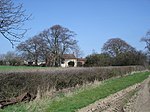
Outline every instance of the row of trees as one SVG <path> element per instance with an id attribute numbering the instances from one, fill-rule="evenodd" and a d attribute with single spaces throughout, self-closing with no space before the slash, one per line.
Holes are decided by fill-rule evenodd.
<path id="1" fill-rule="evenodd" d="M 0 57 L 0 65 L 9 65 L 14 66 L 23 65 L 24 63 L 23 57 L 22 59 L 19 55 L 14 52 L 8 52 L 5 54 L 1 54 Z"/>
<path id="2" fill-rule="evenodd" d="M 119 38 L 111 38 L 113 39 L 109 39 L 106 43 L 105 42 L 102 48 L 102 54 L 94 53 L 86 57 L 86 61 L 85 66 L 118 66 L 137 65 L 146 65 L 148 61 L 147 59 L 147 55 L 141 51 L 138 51 L 133 47 L 127 43 L 123 40 Z M 23 62 L 25 59 L 37 62 L 35 63 L 36 65 L 39 60 L 44 60 L 46 63 L 47 61 L 47 66 L 61 66 L 57 64 L 60 63 L 61 63 L 61 56 L 69 50 L 71 50 L 76 49 L 77 43 L 70 43 L 71 41 L 69 42 L 71 47 L 66 47 L 69 49 L 63 52 L 62 53 L 62 49 L 57 49 L 58 54 L 54 54 L 55 52 L 53 54 L 53 49 L 56 50 L 56 48 L 51 46 L 51 47 L 46 44 L 47 41 L 43 39 L 45 39 L 46 38 L 40 35 L 44 32 L 40 33 L 39 35 L 41 36 L 36 36 L 29 39 L 24 42 L 20 43 L 17 47 L 17 49 L 22 51 L 21 56 L 22 54 L 22 58 L 18 55 L 12 52 L 8 52 L 3 59 L 5 59 L 3 62 L 6 64 L 5 62 L 9 62 L 10 65 L 16 65 L 21 64 L 21 60 Z M 49 38 L 52 39 L 56 39 L 54 38 L 50 36 Z M 52 45 L 56 45 L 54 43 L 48 44 Z M 57 48 L 61 48 L 63 47 L 59 47 Z"/>
<path id="3" fill-rule="evenodd" d="M 21 42 L 17 47 L 17 51 L 19 51 L 22 56 L 24 60 L 30 60 L 35 62 L 36 66 L 39 60 L 45 61 L 47 66 L 60 66 L 62 59 L 62 55 L 65 53 L 73 52 L 74 51 L 77 55 L 80 54 L 80 50 L 77 44 L 77 42 L 74 38 L 76 34 L 72 31 L 59 25 L 55 25 L 50 28 L 41 32 L 41 33 L 29 39 L 24 42 Z M 113 65 L 117 66 L 124 65 L 145 65 L 147 62 L 147 57 L 149 61 L 150 59 L 150 31 L 140 40 L 146 43 L 147 52 L 145 53 L 140 52 L 142 51 L 138 51 L 133 47 L 120 38 L 116 38 L 110 39 L 105 43 L 102 49 L 102 53 L 100 54 L 93 54 L 86 57 L 86 66 L 108 66 Z M 0 35 L 9 40 L 13 46 L 14 42 L 18 41 L 23 37 L 27 30 L 27 29 L 22 28 L 22 27 L 27 20 L 29 20 L 30 16 L 26 15 L 24 10 L 23 9 L 22 5 L 17 5 L 17 6 L 11 1 L 13 0 L 1 0 L 0 3 Z M 11 64 L 9 65 L 15 65 L 17 59 L 21 59 L 21 58 L 11 53 L 6 54 L 8 55 L 2 56 L 1 57 L 1 64 L 8 62 Z M 7 58 L 9 57 L 10 59 Z"/>
<path id="4" fill-rule="evenodd" d="M 36 66 L 38 63 L 38 61 L 45 61 L 47 66 L 60 66 L 62 59 L 62 55 L 69 52 L 74 50 L 79 52 L 80 51 L 77 45 L 77 41 L 73 38 L 75 34 L 71 31 L 70 30 L 59 25 L 55 25 L 50 28 L 51 29 L 45 30 L 39 34 L 25 41 L 20 43 L 17 47 L 17 51 L 18 50 L 20 55 L 17 54 L 13 52 L 8 52 L 7 54 L 3 55 L 0 56 L 0 65 L 8 65 L 6 64 L 13 65 L 22 65 L 24 60 L 27 60 L 32 62 L 34 61 Z M 85 66 L 117 66 L 138 65 L 146 65 L 148 64 L 148 60 L 150 44 L 149 38 L 147 36 L 143 38 L 142 37 L 142 41 L 146 42 L 146 48 L 149 50 L 145 53 L 141 52 L 143 51 L 138 51 L 133 47 L 123 40 L 119 38 L 114 38 L 110 39 L 103 45 L 101 54 L 95 53 L 92 54 L 86 57 L 86 61 Z"/>
<path id="5" fill-rule="evenodd" d="M 77 55 L 78 54 L 79 54 L 80 49 L 77 45 L 77 41 L 74 39 L 75 33 L 66 28 L 63 27 L 59 25 L 55 25 L 50 28 L 31 38 L 25 41 L 20 43 L 17 47 L 17 49 L 21 55 L 18 55 L 12 52 L 9 52 L 5 55 L 1 55 L 0 58 L 0 64 L 3 65 L 7 64 L 12 65 L 18 65 L 23 64 L 23 60 L 34 61 L 36 66 L 37 65 L 39 60 L 42 61 L 46 62 L 47 67 L 48 66 L 60 66 L 62 60 L 62 56 L 64 53 L 68 53 L 72 51 L 78 51 Z M 95 53 L 92 54 L 86 57 L 86 61 L 85 66 L 117 66 L 138 65 L 144 65 L 148 64 L 149 58 L 150 42 L 149 35 L 147 35 L 141 39 L 142 41 L 146 42 L 146 47 L 148 51 L 145 53 L 141 52 L 143 51 L 138 51 L 133 47 L 123 40 L 119 38 L 114 38 L 110 39 L 103 45 L 101 54 Z"/>
<path id="6" fill-rule="evenodd" d="M 101 54 L 97 54 L 95 53 L 86 57 L 87 60 L 85 66 L 119 66 L 136 65 L 146 65 L 147 63 L 147 59 L 146 54 L 145 54 L 140 51 L 138 51 L 133 47 L 123 40 L 119 38 L 114 38 L 110 39 L 103 45 L 102 52 Z"/>

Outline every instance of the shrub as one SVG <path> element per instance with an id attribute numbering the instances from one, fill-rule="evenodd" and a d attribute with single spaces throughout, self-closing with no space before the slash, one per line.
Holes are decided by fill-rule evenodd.
<path id="1" fill-rule="evenodd" d="M 112 62 L 112 58 L 107 54 L 101 53 L 103 54 L 93 54 L 86 57 L 86 59 L 85 66 L 88 67 L 92 67 L 95 66 L 93 67 L 104 66 L 110 66 Z"/>
<path id="2" fill-rule="evenodd" d="M 56 90 L 57 90 L 70 87 L 74 87 L 77 85 L 81 85 L 88 82 L 93 82 L 96 80 L 100 81 L 103 80 L 107 79 L 111 77 L 117 76 L 121 76 L 125 74 L 130 73 L 133 71 L 140 71 L 145 69 L 144 67 L 140 66 L 128 66 L 124 67 L 101 67 L 77 68 L 51 69 L 46 70 L 42 69 L 37 71 L 28 71 L 16 72 L 0 73 L 0 100 L 16 96 L 25 92 L 29 92 L 35 95 L 37 94 L 37 90 L 39 89 L 43 92 L 45 92 L 52 88 L 56 88 Z"/>

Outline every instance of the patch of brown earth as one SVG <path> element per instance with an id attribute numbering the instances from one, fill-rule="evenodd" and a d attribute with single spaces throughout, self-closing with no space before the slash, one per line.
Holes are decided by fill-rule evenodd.
<path id="1" fill-rule="evenodd" d="M 124 112 L 150 112 L 150 76 L 149 78 L 145 80 L 142 84 L 141 88 L 129 101 L 124 107 Z"/>
<path id="2" fill-rule="evenodd" d="M 123 107 L 132 96 L 134 93 L 134 92 L 138 90 L 140 86 L 140 84 L 136 84 L 134 85 L 129 87 L 116 93 L 109 96 L 103 99 L 101 99 L 92 104 L 91 104 L 88 106 L 77 111 L 80 112 L 121 112 L 123 111 Z"/>

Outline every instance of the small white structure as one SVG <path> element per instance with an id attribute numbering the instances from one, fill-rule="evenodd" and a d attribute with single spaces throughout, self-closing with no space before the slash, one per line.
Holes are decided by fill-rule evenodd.
<path id="1" fill-rule="evenodd" d="M 75 54 L 64 54 L 62 58 L 62 62 L 61 67 L 77 67 L 77 58 L 73 55 Z"/>
<path id="2" fill-rule="evenodd" d="M 65 54 L 62 56 L 61 63 L 61 67 L 78 67 L 76 66 L 81 67 L 86 63 L 84 62 L 87 61 L 83 58 L 76 58 L 74 54 Z M 29 61 L 24 61 L 25 66 L 26 65 L 31 65 L 29 66 L 35 65 L 35 62 L 31 60 L 27 60 Z M 45 61 L 40 61 L 36 64 L 40 66 L 45 64 Z"/>

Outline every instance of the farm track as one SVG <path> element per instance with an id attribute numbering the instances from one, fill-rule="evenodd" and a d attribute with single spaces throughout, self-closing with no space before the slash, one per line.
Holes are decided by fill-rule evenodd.
<path id="1" fill-rule="evenodd" d="M 141 86 L 141 88 L 129 101 L 125 106 L 124 108 L 124 112 L 150 112 L 150 77 L 146 80 L 145 80 Z"/>
<path id="2" fill-rule="evenodd" d="M 101 99 L 92 104 L 77 111 L 80 112 L 150 112 L 150 87 L 149 89 L 150 81 L 150 76 L 149 78 L 142 82 L 143 83 L 136 84 L 118 92 L 107 97 L 103 99 Z"/>
<path id="3" fill-rule="evenodd" d="M 140 84 L 136 84 L 136 85 L 131 86 L 114 94 L 111 95 L 103 99 L 101 99 L 92 104 L 91 104 L 88 106 L 79 110 L 78 112 L 122 112 L 122 108 L 129 98 L 131 98 L 132 95 L 138 88 L 139 90 Z"/>

